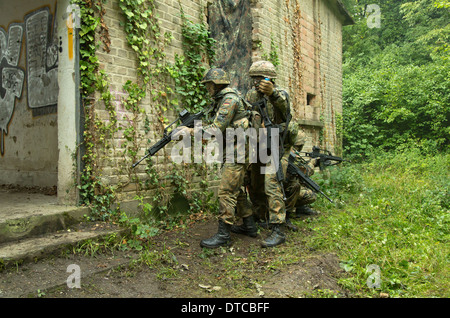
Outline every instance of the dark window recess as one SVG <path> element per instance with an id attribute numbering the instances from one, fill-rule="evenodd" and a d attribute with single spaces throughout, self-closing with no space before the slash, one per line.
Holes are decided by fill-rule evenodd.
<path id="1" fill-rule="evenodd" d="M 315 98 L 316 96 L 313 94 L 307 93 L 307 105 L 314 106 Z"/>

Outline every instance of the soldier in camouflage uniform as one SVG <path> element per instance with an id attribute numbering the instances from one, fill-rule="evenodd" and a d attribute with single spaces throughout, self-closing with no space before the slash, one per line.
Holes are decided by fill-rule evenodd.
<path id="1" fill-rule="evenodd" d="M 287 199 L 286 202 L 286 208 L 287 218 L 293 218 L 297 217 L 301 214 L 307 214 L 309 215 L 317 213 L 308 206 L 317 200 L 317 196 L 315 192 L 303 184 L 299 178 L 288 174 L 286 177 L 285 186 Z M 314 174 L 314 162 L 310 160 L 306 161 L 300 154 L 306 141 L 306 134 L 301 130 L 299 130 L 296 140 L 291 152 L 296 158 L 294 163 L 305 175 L 309 177 Z"/>
<path id="2" fill-rule="evenodd" d="M 263 247 L 272 247 L 281 244 L 285 241 L 285 235 L 282 230 L 281 225 L 285 223 L 286 211 L 282 188 L 276 177 L 275 173 L 271 173 L 261 174 L 261 162 L 251 165 L 250 173 L 249 196 L 254 208 L 256 217 L 263 218 L 268 214 L 268 222 L 272 230 L 271 235 L 261 242 Z M 285 90 L 276 87 L 274 83 L 277 76 L 274 65 L 267 61 L 259 61 L 252 64 L 249 71 L 249 74 L 253 82 L 253 88 L 247 92 L 245 99 L 251 103 L 257 102 L 263 98 L 267 100 L 266 109 L 269 118 L 274 125 L 279 125 L 281 136 L 286 128 L 286 123 L 290 114 L 288 95 Z M 288 129 L 288 133 L 285 139 L 281 161 L 286 163 L 293 143 L 292 133 Z M 245 227 L 234 227 L 232 232 L 246 234 Z M 285 163 L 283 173 L 286 174 L 286 169 L 287 165 Z M 244 226 L 246 221 L 244 218 Z"/>
<path id="3" fill-rule="evenodd" d="M 211 130 L 220 131 L 223 137 L 223 145 L 234 147 L 235 163 L 224 160 L 221 180 L 218 192 L 219 206 L 219 217 L 218 232 L 211 237 L 200 242 L 201 247 L 212 248 L 229 245 L 231 242 L 230 229 L 235 220 L 235 211 L 237 204 L 241 205 L 239 209 L 244 217 L 248 214 L 252 213 L 251 208 L 245 205 L 246 197 L 242 189 L 246 172 L 249 166 L 249 161 L 246 157 L 244 163 L 240 163 L 236 160 L 237 146 L 237 142 L 233 141 L 232 145 L 227 145 L 225 128 L 240 128 L 247 129 L 249 126 L 248 113 L 244 106 L 243 100 L 238 91 L 229 87 L 230 81 L 228 75 L 223 69 L 217 68 L 212 68 L 207 72 L 202 81 L 205 84 L 208 91 L 214 100 L 212 113 L 213 119 L 211 123 L 203 128 L 203 134 L 209 134 Z M 193 135 L 193 129 L 184 127 L 183 130 L 192 135 Z M 224 158 L 227 150 L 224 149 L 222 154 Z M 256 226 L 254 230 L 256 234 Z"/>

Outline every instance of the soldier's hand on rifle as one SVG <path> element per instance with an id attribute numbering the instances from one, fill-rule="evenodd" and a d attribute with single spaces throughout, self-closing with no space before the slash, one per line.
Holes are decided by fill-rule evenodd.
<path id="1" fill-rule="evenodd" d="M 274 88 L 273 83 L 269 80 L 264 79 L 262 80 L 261 80 L 257 88 L 260 92 L 268 96 L 272 95 Z"/>
<path id="2" fill-rule="evenodd" d="M 319 167 L 320 165 L 320 159 L 312 159 L 311 162 L 313 163 L 314 167 Z"/>
<path id="3" fill-rule="evenodd" d="M 189 136 L 193 135 L 193 128 L 185 127 L 187 126 L 181 126 L 183 127 L 176 128 L 173 132 L 172 136 L 172 140 L 178 140 L 181 135 L 185 135 Z"/>

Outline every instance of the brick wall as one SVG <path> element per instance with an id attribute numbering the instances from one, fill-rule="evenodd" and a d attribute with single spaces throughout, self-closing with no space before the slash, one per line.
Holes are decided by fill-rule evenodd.
<path id="1" fill-rule="evenodd" d="M 336 114 L 342 113 L 342 76 L 341 51 L 342 41 L 341 32 L 342 22 L 335 9 L 329 6 L 328 1 L 318 0 L 250 0 L 253 23 L 252 41 L 253 45 L 252 60 L 259 60 L 264 53 L 270 52 L 271 39 L 277 44 L 279 60 L 277 85 L 288 89 L 291 96 L 294 120 L 300 122 L 307 133 L 308 137 L 305 149 L 309 151 L 313 145 L 319 145 L 333 152 L 340 148 L 336 136 Z M 117 0 L 111 0 L 106 3 L 105 22 L 109 29 L 111 44 L 109 53 L 99 50 L 98 55 L 101 61 L 101 67 L 108 74 L 110 81 L 110 90 L 116 98 L 114 102 L 119 119 L 124 125 L 129 123 L 131 114 L 124 109 L 120 98 L 127 94 L 121 89 L 127 80 L 136 81 L 136 55 L 127 44 L 125 32 L 119 22 L 123 20 Z M 180 2 L 185 14 L 194 22 L 206 21 L 205 15 L 207 6 L 212 0 L 189 1 L 185 0 L 158 0 L 157 5 L 161 32 L 171 32 L 174 40 L 166 49 L 167 59 L 173 62 L 175 54 L 182 54 L 181 35 Z M 113 184 L 130 178 L 117 166 L 120 159 L 120 147 L 124 140 L 119 131 L 114 142 L 115 150 L 103 161 L 104 182 Z M 155 130 L 146 135 L 143 131 L 143 123 L 137 123 L 141 133 L 142 147 L 138 155 L 144 155 L 146 145 L 143 141 L 147 138 L 156 141 L 162 136 Z M 157 122 L 150 98 L 146 97 L 140 104 L 148 114 L 151 122 Z M 132 182 L 123 189 L 131 197 L 136 187 Z M 108 120 L 107 112 L 100 109 L 97 114 L 104 120 Z M 138 176 L 145 178 L 143 167 L 138 167 L 136 171 Z M 157 162 L 163 162 L 163 151 L 157 155 Z M 321 144 L 319 139 L 322 134 Z"/>
<path id="2" fill-rule="evenodd" d="M 255 51 L 253 55 L 254 60 L 261 59 L 261 46 L 267 51 L 270 47 L 270 42 L 273 38 L 278 46 L 281 63 L 278 69 L 279 74 L 278 85 L 289 89 L 294 110 L 294 119 L 301 123 L 308 136 L 308 141 L 305 147 L 308 151 L 315 144 L 334 152 L 340 149 L 339 141 L 336 135 L 336 113 L 342 113 L 342 40 L 341 32 L 342 21 L 335 9 L 330 6 L 327 1 L 315 0 L 302 1 L 282 0 L 251 0 L 253 7 L 254 30 L 253 37 Z"/>
<path id="3" fill-rule="evenodd" d="M 336 129 L 338 114 L 342 114 L 342 25 L 334 12 L 323 2 L 320 6 L 321 39 L 321 49 L 319 54 L 320 60 L 320 67 L 322 79 L 321 88 L 323 92 L 322 112 L 324 119 L 325 126 L 324 133 L 324 144 L 329 147 L 329 151 L 340 151 L 341 145 L 336 134 Z"/>

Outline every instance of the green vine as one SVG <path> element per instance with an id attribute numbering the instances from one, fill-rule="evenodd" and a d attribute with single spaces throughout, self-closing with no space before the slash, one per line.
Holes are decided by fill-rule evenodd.
<path id="1" fill-rule="evenodd" d="M 210 37 L 209 31 L 206 25 L 202 23 L 195 24 L 189 21 L 181 8 L 182 30 L 182 40 L 184 56 L 175 55 L 175 65 L 168 65 L 167 70 L 172 79 L 174 80 L 176 93 L 181 97 L 181 104 L 191 112 L 197 112 L 207 106 L 210 100 L 207 91 L 201 81 L 206 70 L 204 65 L 213 64 L 215 55 L 214 46 L 215 40 Z"/>
<path id="2" fill-rule="evenodd" d="M 265 60 L 269 61 L 276 67 L 281 64 L 280 63 L 280 62 L 278 54 L 278 49 L 279 49 L 275 42 L 273 35 L 271 35 L 271 38 L 270 49 L 269 53 L 265 52 L 264 48 L 262 47 L 262 43 L 260 42 L 258 46 L 259 48 L 262 52 L 261 56 L 263 60 Z"/>
<path id="3" fill-rule="evenodd" d="M 155 2 L 154 0 L 119 0 L 119 6 L 125 18 L 124 29 L 127 35 L 127 40 L 130 46 L 135 52 L 138 58 L 138 65 L 137 69 L 142 79 L 145 85 L 160 72 L 159 70 L 165 57 L 164 50 L 164 46 L 167 42 L 161 39 L 161 31 L 157 20 Z M 152 60 L 157 63 L 153 69 L 150 64 Z M 170 37 L 165 39 L 170 41 Z"/>
<path id="4" fill-rule="evenodd" d="M 140 200 L 145 219 L 167 220 L 170 202 L 174 195 L 181 195 L 189 200 L 190 212 L 202 212 L 215 207 L 216 202 L 207 182 L 209 168 L 205 165 L 178 165 L 160 162 L 156 165 L 152 157 L 147 160 L 145 170 L 145 178 L 140 179 L 136 170 L 130 169 L 131 165 L 137 158 L 144 136 L 156 128 L 161 132 L 170 114 L 177 113 L 182 107 L 194 112 L 204 108 L 209 102 L 209 97 L 204 87 L 200 82 L 208 64 L 212 63 L 214 56 L 214 41 L 209 36 L 209 31 L 203 23 L 191 23 L 181 11 L 184 56 L 177 55 L 173 64 L 166 61 L 165 48 L 174 38 L 170 32 L 161 33 L 154 0 L 119 0 L 119 6 L 124 18 L 122 23 L 129 46 L 136 54 L 137 72 L 138 76 L 136 81 L 127 81 L 122 88 L 126 96 L 120 99 L 126 112 L 119 123 L 117 116 L 115 100 L 110 91 L 108 77 L 101 68 L 97 53 L 101 48 L 108 53 L 110 43 L 108 29 L 103 19 L 105 12 L 104 6 L 105 0 L 72 0 L 81 8 L 80 57 L 81 89 L 85 114 L 83 169 L 78 187 L 81 203 L 91 207 L 91 219 L 106 219 L 119 213 L 119 208 L 111 209 L 113 203 L 117 201 L 117 196 L 126 186 L 136 184 L 137 195 L 135 199 Z M 129 218 L 124 213 L 120 213 L 120 220 L 134 228 L 133 232 L 141 237 L 156 232 L 148 224 L 144 225 L 135 218 Z M 117 175 L 128 176 L 127 180 L 119 180 L 113 185 L 105 184 L 102 176 L 104 165 L 114 160 L 113 166 Z M 200 191 L 195 193 L 187 190 L 194 177 L 200 177 Z M 150 99 L 152 114 L 148 114 L 142 106 L 142 102 L 148 95 Z M 117 152 L 114 141 L 119 137 L 122 141 L 121 151 Z M 149 121 L 151 116 L 158 119 L 157 123 Z M 108 119 L 99 115 L 99 111 L 107 114 Z M 147 138 L 147 146 L 155 142 Z M 109 177 L 112 170 L 108 170 Z M 145 191 L 145 195 L 139 192 Z"/>
<path id="5" fill-rule="evenodd" d="M 108 31 L 103 19 L 105 12 L 103 5 L 104 1 L 98 0 L 83 1 L 79 0 L 73 0 L 72 3 L 80 6 L 81 27 L 79 31 L 80 45 L 80 74 L 81 82 L 80 86 L 85 116 L 85 126 L 83 147 L 84 153 L 82 157 L 84 168 L 81 172 L 80 183 L 77 187 L 80 194 L 80 203 L 84 205 L 91 205 L 91 218 L 103 217 L 115 199 L 114 189 L 102 183 L 99 165 L 99 149 L 106 151 L 110 146 L 107 142 L 114 134 L 117 122 L 115 109 L 112 104 L 113 99 L 110 92 L 107 77 L 104 71 L 99 69 L 99 60 L 96 54 L 100 44 L 96 42 L 96 34 L 98 29 L 103 45 L 103 50 L 108 51 L 110 42 Z M 95 112 L 96 100 L 103 101 L 105 109 L 109 115 L 109 121 L 100 120 Z"/>
<path id="6" fill-rule="evenodd" d="M 207 66 L 214 64 L 215 52 L 215 45 L 216 41 L 210 37 L 210 33 L 208 27 L 203 23 L 194 23 L 188 19 L 183 10 L 181 8 L 182 32 L 182 44 L 184 56 L 176 55 L 174 64 L 166 66 L 167 71 L 170 77 L 174 80 L 175 86 L 175 91 L 180 97 L 181 105 L 191 112 L 197 112 L 205 109 L 210 104 L 211 100 L 209 95 L 205 87 L 201 82 L 204 75 L 207 70 Z M 212 192 L 208 188 L 208 174 L 209 170 L 207 164 L 187 164 L 184 168 L 184 173 L 179 175 L 173 181 L 177 180 L 178 188 L 183 189 L 181 193 L 190 199 L 191 213 L 200 212 L 207 210 L 217 210 L 217 204 L 214 200 Z M 202 181 L 200 183 L 200 191 L 187 193 L 183 187 L 194 177 L 199 177 Z M 188 173 L 192 173 L 192 177 L 186 178 Z M 185 175 L 184 179 L 181 175 Z"/>

